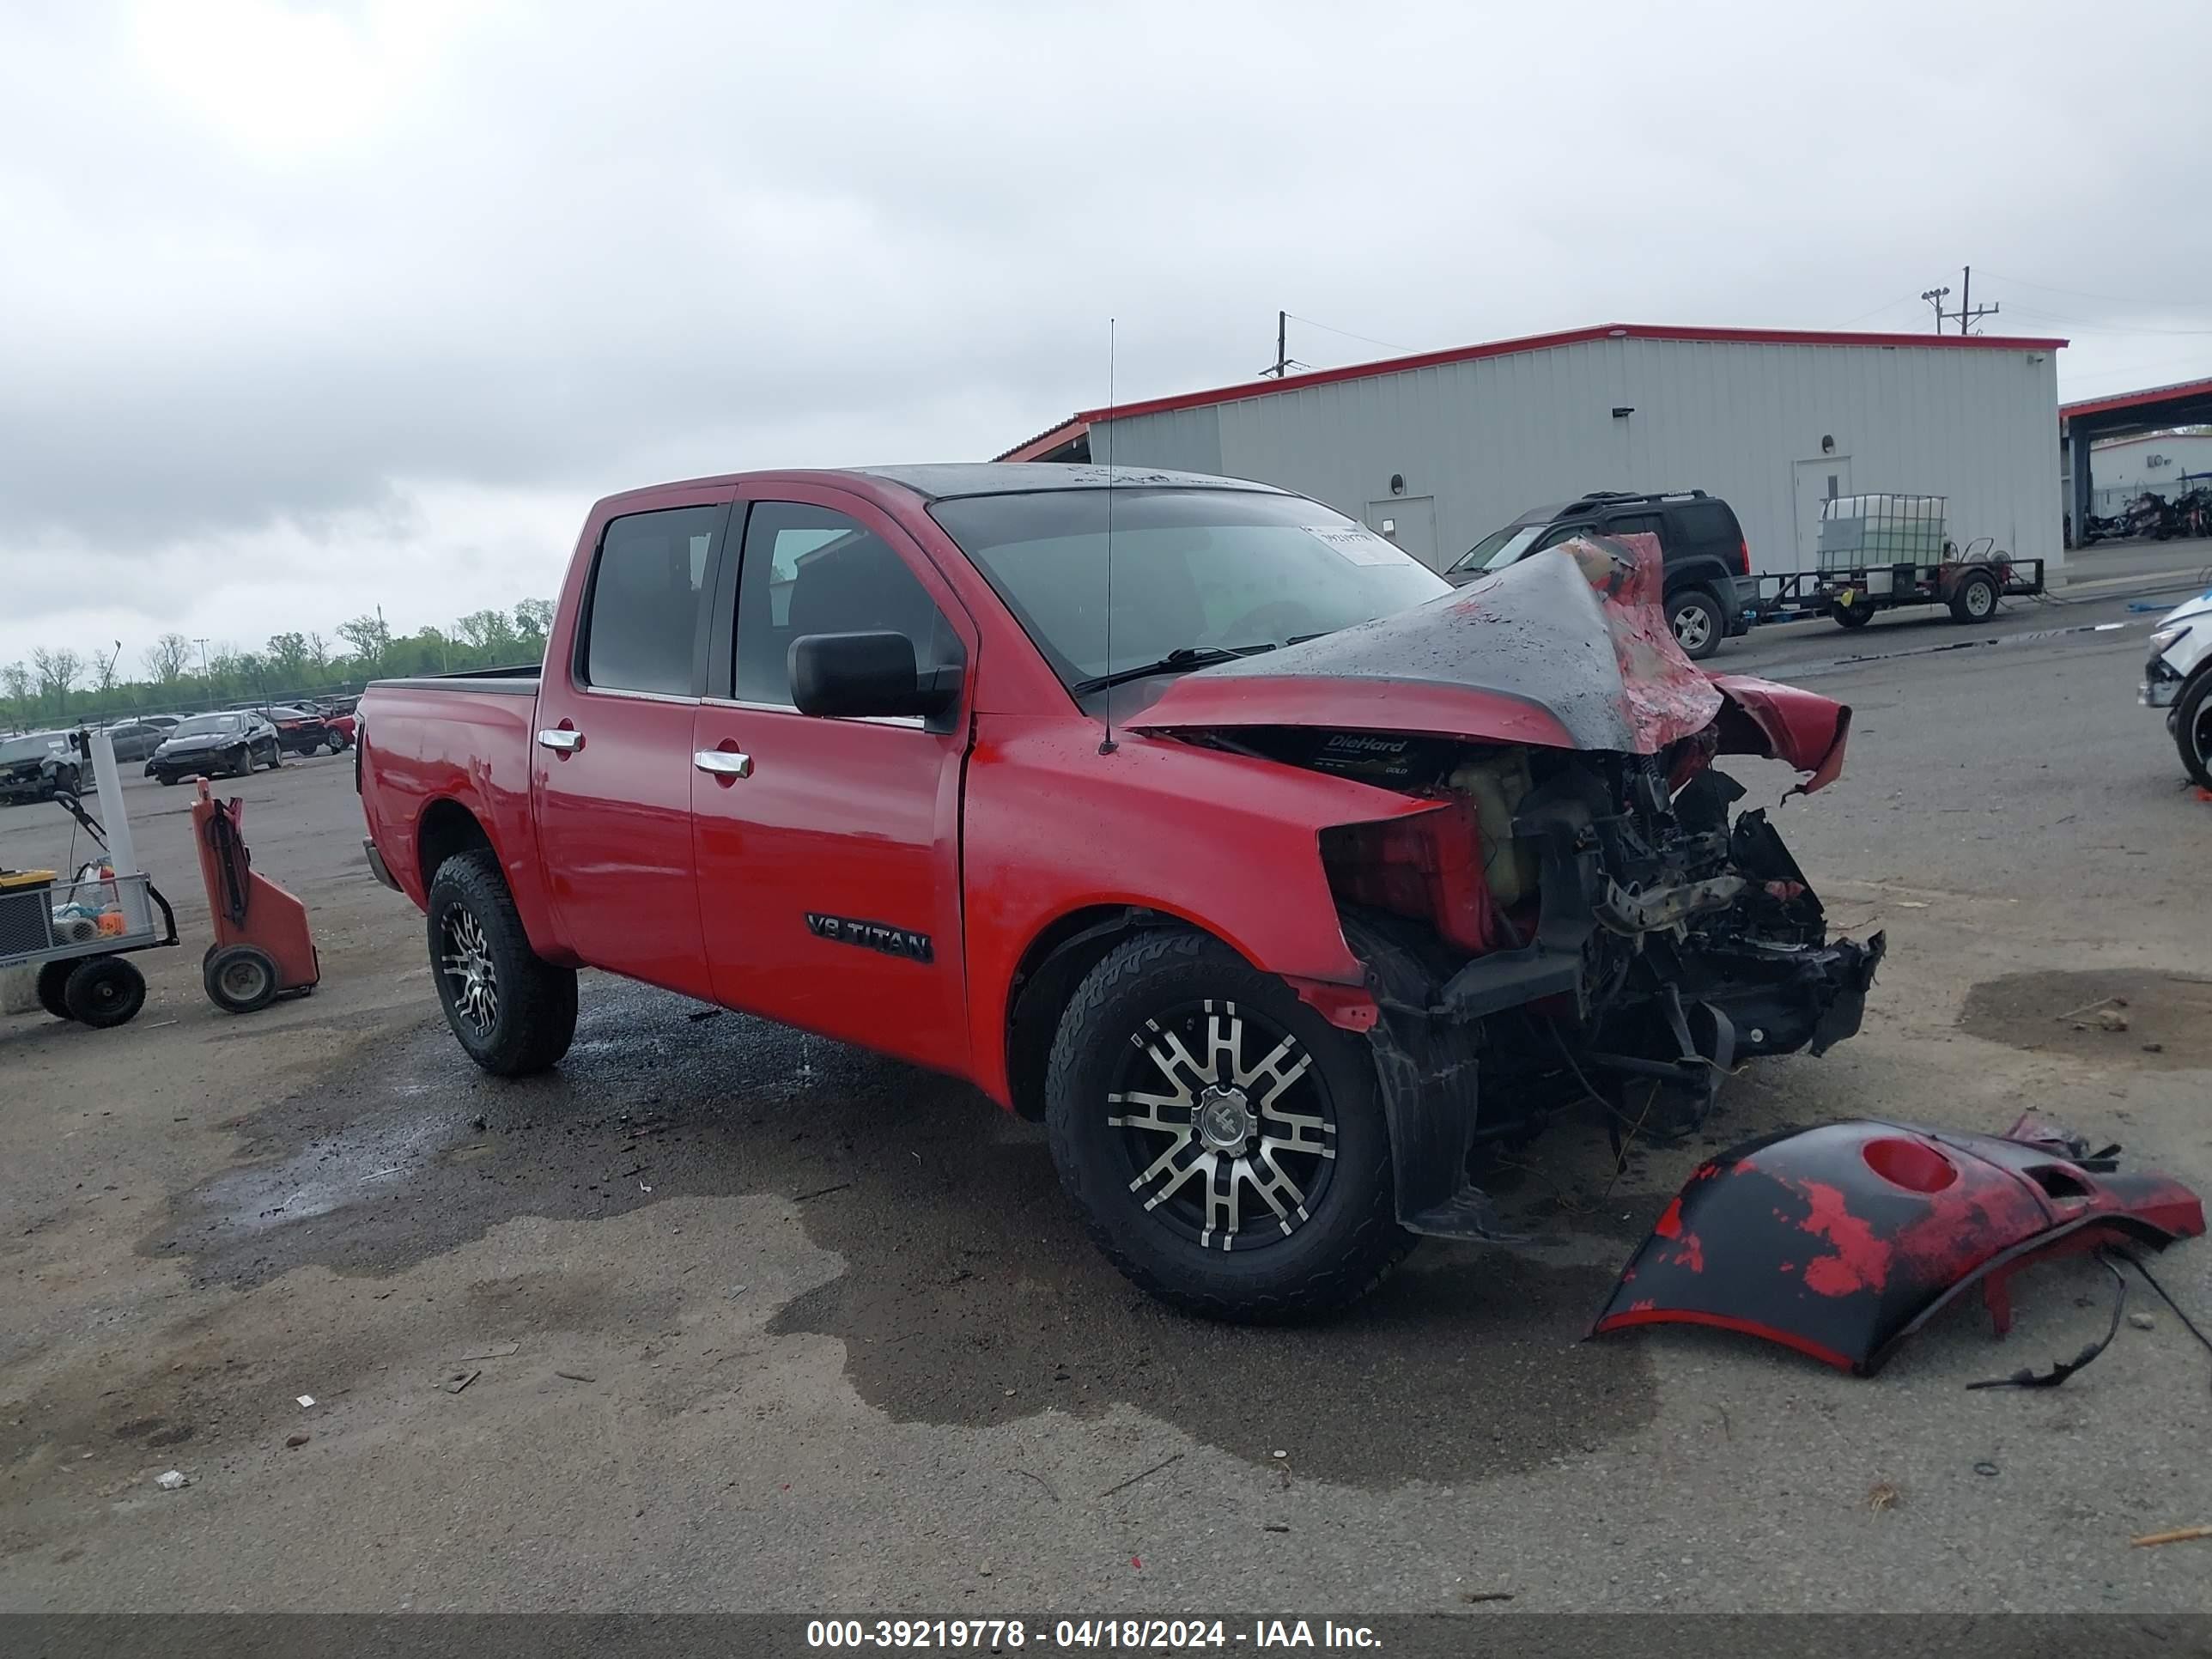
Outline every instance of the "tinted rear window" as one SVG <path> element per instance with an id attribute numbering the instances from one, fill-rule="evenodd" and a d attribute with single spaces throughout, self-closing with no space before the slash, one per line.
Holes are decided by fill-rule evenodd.
<path id="1" fill-rule="evenodd" d="M 1733 511 L 1723 501 L 1710 501 L 1689 502 L 1672 508 L 1682 543 L 1700 551 L 1717 550 L 1733 556 L 1743 538 Z"/>
<path id="2" fill-rule="evenodd" d="M 685 696 L 695 694 L 695 666 L 714 548 L 727 509 L 714 504 L 630 514 L 611 521 L 604 532 L 586 615 L 585 680 L 593 687 Z"/>

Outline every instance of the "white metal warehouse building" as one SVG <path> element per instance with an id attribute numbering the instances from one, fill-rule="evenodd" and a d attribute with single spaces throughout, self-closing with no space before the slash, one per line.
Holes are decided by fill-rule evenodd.
<path id="1" fill-rule="evenodd" d="M 1290 376 L 1085 411 L 1000 458 L 1178 468 L 1264 481 L 1308 494 L 1387 534 L 1438 568 L 1526 510 L 1598 490 L 1706 489 L 1734 506 L 1760 574 L 1815 568 L 1820 502 L 1831 496 L 1889 491 L 1948 497 L 1950 536 L 1961 544 L 1985 534 L 2018 557 L 2043 557 L 2054 574 L 2063 559 L 2056 355 L 2063 340 L 1607 325 Z"/>

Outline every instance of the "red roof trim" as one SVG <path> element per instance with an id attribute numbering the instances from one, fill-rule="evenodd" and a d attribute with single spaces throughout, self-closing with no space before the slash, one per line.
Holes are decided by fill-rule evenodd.
<path id="1" fill-rule="evenodd" d="M 2122 438 L 2096 440 L 2093 447 L 2100 452 L 2118 447 L 2145 444 L 2172 443 L 2177 441 L 2203 441 L 2208 434 L 2162 429 Z"/>
<path id="2" fill-rule="evenodd" d="M 1027 462 L 1085 435 L 1088 430 L 1088 422 L 1079 416 L 1063 422 L 993 459 L 998 462 Z"/>
<path id="3" fill-rule="evenodd" d="M 2062 422 L 2079 416 L 2140 407 L 2186 397 L 2212 394 L 2212 378 L 2154 387 L 2060 405 Z"/>
<path id="4" fill-rule="evenodd" d="M 1090 422 L 1199 407 L 1275 395 L 1279 392 L 1487 358 L 1532 352 L 1608 338 L 1635 338 L 1677 342 L 1890 348 L 2053 350 L 2069 343 L 2061 338 L 1854 332 L 1610 324 L 1451 349 L 1309 373 L 1274 380 L 1246 383 L 1079 412 L 1078 421 Z"/>

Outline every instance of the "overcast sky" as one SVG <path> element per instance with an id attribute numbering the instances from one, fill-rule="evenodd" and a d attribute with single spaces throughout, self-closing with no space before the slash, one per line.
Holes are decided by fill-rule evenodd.
<path id="1" fill-rule="evenodd" d="M 380 604 L 399 630 L 554 590 L 588 501 L 614 488 L 750 466 L 984 457 L 1105 396 L 1107 317 L 1119 317 L 1118 392 L 1133 398 L 1243 379 L 1272 359 L 1276 307 L 1294 312 L 1291 355 L 1315 367 L 1597 321 L 1925 329 L 1920 292 L 1975 265 L 1975 297 L 2003 304 L 1990 331 L 2063 335 L 2062 397 L 2212 374 L 2211 6 L 2192 0 L 2129 5 L 1490 3 L 783 3 L 196 0 L 7 0 L 0 21 L 0 665 L 43 645 L 139 653 L 165 627 L 254 648 L 278 629 L 321 629 Z"/>

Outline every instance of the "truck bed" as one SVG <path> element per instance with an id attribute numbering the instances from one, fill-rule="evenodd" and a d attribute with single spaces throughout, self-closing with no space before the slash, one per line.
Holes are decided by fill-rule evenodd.
<path id="1" fill-rule="evenodd" d="M 533 666 L 371 681 L 361 699 L 356 777 L 369 830 L 385 850 L 390 872 L 417 905 L 424 902 L 428 872 L 447 849 L 455 825 L 473 818 L 505 856 L 509 882 L 526 921 L 542 927 L 544 915 L 529 798 L 539 670 Z M 425 817 L 425 808 L 439 801 L 450 805 Z"/>
<path id="2" fill-rule="evenodd" d="M 369 690 L 402 688 L 536 697 L 543 677 L 538 664 L 447 674 L 386 678 L 369 682 Z"/>

